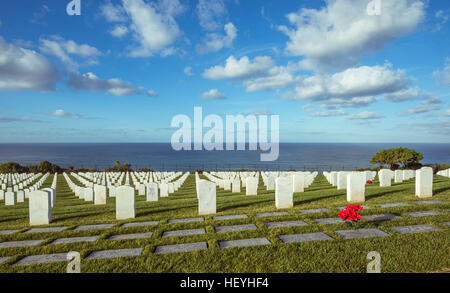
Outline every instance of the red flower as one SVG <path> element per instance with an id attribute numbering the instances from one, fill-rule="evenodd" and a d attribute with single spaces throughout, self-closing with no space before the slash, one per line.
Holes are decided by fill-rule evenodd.
<path id="1" fill-rule="evenodd" d="M 373 181 L 370 180 L 366 181 L 366 184 L 372 184 L 372 182 Z"/>
<path id="2" fill-rule="evenodd" d="M 359 205 L 355 204 L 353 205 L 349 205 L 344 209 L 341 210 L 338 215 L 341 219 L 351 221 L 357 221 L 361 219 L 361 217 L 358 212 L 359 211 L 363 209 L 363 207 Z"/>
<path id="3" fill-rule="evenodd" d="M 347 209 L 342 209 L 339 213 L 339 217 L 344 220 L 347 219 L 349 212 L 348 213 Z"/>

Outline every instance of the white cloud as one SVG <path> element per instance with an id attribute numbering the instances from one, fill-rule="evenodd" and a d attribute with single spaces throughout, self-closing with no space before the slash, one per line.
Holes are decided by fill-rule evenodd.
<path id="1" fill-rule="evenodd" d="M 260 56 L 256 57 L 252 60 L 245 56 L 238 60 L 233 56 L 227 58 L 225 66 L 218 65 L 210 68 L 204 71 L 203 76 L 208 79 L 214 80 L 231 79 L 242 79 L 264 74 L 264 73 L 275 65 L 273 60 L 268 56 Z"/>
<path id="2" fill-rule="evenodd" d="M 406 113 L 402 114 L 405 115 L 411 115 L 420 114 L 436 110 L 438 110 L 442 109 L 442 102 L 440 98 L 432 95 L 430 94 L 428 98 L 421 102 L 422 103 L 418 106 L 413 107 L 408 109 Z"/>
<path id="3" fill-rule="evenodd" d="M 312 112 L 316 109 L 315 108 L 313 104 L 306 104 L 302 106 L 302 111 L 307 112 Z"/>
<path id="4" fill-rule="evenodd" d="M 428 95 L 417 87 L 413 87 L 415 88 L 411 88 L 400 90 L 400 91 L 389 94 L 387 94 L 384 96 L 386 100 L 393 102 L 401 102 L 413 100 L 418 99 L 422 97 Z"/>
<path id="5" fill-rule="evenodd" d="M 296 13 L 289 13 L 286 17 L 293 27 L 281 26 L 277 28 L 290 38 L 286 45 L 286 52 L 291 55 L 306 57 L 301 61 L 305 69 L 317 69 L 317 66 L 324 69 L 334 68 L 342 69 L 357 65 L 362 54 L 379 52 L 383 47 L 396 39 L 413 31 L 425 16 L 425 5 L 422 0 L 408 0 L 382 1 L 382 14 L 375 17 L 367 15 L 366 8 L 369 1 L 339 0 L 328 0 L 326 6 L 319 10 L 303 8 Z"/>
<path id="6" fill-rule="evenodd" d="M 114 29 L 111 31 L 110 32 L 111 35 L 117 38 L 121 38 L 128 34 L 128 28 L 126 26 L 122 25 L 116 25 Z"/>
<path id="7" fill-rule="evenodd" d="M 199 18 L 199 22 L 201 27 L 205 30 L 210 31 L 219 30 L 222 26 L 222 19 L 227 15 L 227 9 L 224 4 L 223 0 L 199 0 L 197 7 L 197 14 Z"/>
<path id="8" fill-rule="evenodd" d="M 346 118 L 350 120 L 364 120 L 379 119 L 385 117 L 382 115 L 377 113 L 365 111 L 360 113 L 347 116 Z"/>
<path id="9" fill-rule="evenodd" d="M 57 71 L 50 61 L 49 61 L 43 56 L 32 50 L 25 49 L 8 43 L 0 36 L 0 90 L 18 91 L 25 90 L 48 91 L 54 91 L 56 88 L 55 84 L 60 79 Z"/>
<path id="10" fill-rule="evenodd" d="M 391 64 L 386 64 L 382 66 L 363 66 L 355 68 L 351 68 L 344 71 L 330 75 L 320 74 L 307 77 L 298 82 L 296 88 L 296 93 L 290 92 L 284 95 L 286 99 L 297 100 L 310 100 L 327 104 L 343 105 L 347 102 L 354 104 L 368 104 L 374 101 L 373 96 L 383 94 L 393 93 L 404 89 L 412 79 L 408 78 L 403 70 L 391 71 Z"/>
<path id="11" fill-rule="evenodd" d="M 346 112 L 341 109 L 337 109 L 339 110 L 331 110 L 320 112 L 315 112 L 311 114 L 311 116 L 318 117 L 322 117 L 339 116 L 346 115 Z"/>
<path id="12" fill-rule="evenodd" d="M 445 110 L 441 112 L 436 114 L 437 116 L 450 117 L 450 109 L 446 109 L 448 110 Z"/>
<path id="13" fill-rule="evenodd" d="M 66 40 L 59 36 L 54 36 L 49 39 L 40 38 L 40 51 L 47 54 L 55 56 L 67 65 L 73 69 L 75 69 L 79 66 L 78 63 L 73 60 L 69 55 L 74 55 L 82 58 L 86 58 L 89 65 L 97 63 L 96 57 L 103 55 L 98 49 L 87 44 L 78 44 L 72 40 Z"/>
<path id="14" fill-rule="evenodd" d="M 436 26 L 436 30 L 438 30 L 442 29 L 443 25 L 444 25 L 448 22 L 449 16 L 443 10 L 439 10 L 435 13 L 435 17 L 437 21 Z"/>
<path id="15" fill-rule="evenodd" d="M 82 117 L 82 115 L 80 114 L 75 114 L 75 115 L 61 109 L 59 109 L 51 113 L 51 116 L 62 117 L 67 118 L 78 119 Z"/>
<path id="16" fill-rule="evenodd" d="M 147 3 L 141 0 L 123 0 L 123 7 L 132 21 L 130 28 L 133 33 L 134 38 L 140 45 L 136 47 L 130 47 L 129 57 L 147 57 L 162 51 L 174 43 L 181 33 L 175 20 L 174 16 L 182 11 L 182 6 L 178 0 L 166 1 L 160 1 L 157 3 Z"/>
<path id="17" fill-rule="evenodd" d="M 184 72 L 187 76 L 191 76 L 193 75 L 192 71 L 192 67 L 189 66 L 184 68 Z"/>
<path id="18" fill-rule="evenodd" d="M 137 94 L 140 88 L 136 87 L 129 83 L 120 80 L 115 78 L 113 79 L 104 80 L 100 79 L 92 73 L 90 72 L 85 74 L 81 75 L 77 73 L 71 73 L 67 85 L 77 90 L 85 90 L 93 92 L 105 92 L 117 96 L 123 96 Z"/>
<path id="19" fill-rule="evenodd" d="M 220 34 L 216 33 L 209 33 L 207 34 L 203 44 L 197 46 L 197 52 L 201 54 L 212 52 L 216 52 L 224 48 L 231 48 L 233 41 L 237 36 L 237 28 L 230 22 L 224 25 L 225 35 Z"/>
<path id="20" fill-rule="evenodd" d="M 154 97 L 159 95 L 160 94 L 153 90 L 148 90 L 147 92 L 147 96 Z"/>
<path id="21" fill-rule="evenodd" d="M 225 95 L 221 93 L 216 89 L 212 89 L 208 91 L 203 93 L 201 97 L 203 99 L 224 99 L 225 97 Z"/>
<path id="22" fill-rule="evenodd" d="M 107 21 L 112 22 L 123 22 L 127 20 L 126 14 L 122 7 L 119 5 L 113 5 L 109 0 L 108 2 L 101 6 L 100 7 L 101 13 L 105 18 Z"/>
<path id="23" fill-rule="evenodd" d="M 266 72 L 266 76 L 248 79 L 242 82 L 248 92 L 252 92 L 266 90 L 271 90 L 283 88 L 295 82 L 297 78 L 295 78 L 289 68 L 280 66 L 276 66 L 271 68 Z"/>
<path id="24" fill-rule="evenodd" d="M 434 77 L 437 81 L 439 85 L 448 86 L 450 86 L 450 58 L 447 58 L 445 63 L 444 68 L 442 71 L 438 70 L 434 71 L 433 74 Z"/>

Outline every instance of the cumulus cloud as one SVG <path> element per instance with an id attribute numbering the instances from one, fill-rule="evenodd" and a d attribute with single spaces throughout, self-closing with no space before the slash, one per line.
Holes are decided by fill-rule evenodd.
<path id="1" fill-rule="evenodd" d="M 176 22 L 174 17 L 183 11 L 183 7 L 178 0 L 164 1 L 159 1 L 156 3 L 147 3 L 141 0 L 123 0 L 123 7 L 131 21 L 130 29 L 133 33 L 134 39 L 140 44 L 137 46 L 129 47 L 129 57 L 147 57 L 162 51 L 174 43 L 181 34 L 181 32 Z"/>
<path id="2" fill-rule="evenodd" d="M 199 20 L 200 25 L 204 30 L 209 31 L 219 30 L 222 26 L 222 19 L 227 15 L 227 9 L 225 5 L 223 0 L 199 0 L 197 6 L 197 13 Z"/>
<path id="3" fill-rule="evenodd" d="M 107 1 L 105 4 L 100 6 L 101 13 L 105 18 L 108 22 L 123 22 L 127 20 L 126 13 L 122 7 L 123 6 L 111 4 L 111 1 Z"/>
<path id="4" fill-rule="evenodd" d="M 418 99 L 423 97 L 429 95 L 429 94 L 421 90 L 417 87 L 413 87 L 415 88 L 411 88 L 400 90 L 400 91 L 389 94 L 387 94 L 384 96 L 387 101 L 398 103 L 399 102 L 403 102 Z"/>
<path id="5" fill-rule="evenodd" d="M 50 39 L 40 38 L 40 51 L 47 54 L 55 56 L 67 65 L 73 69 L 76 69 L 79 65 L 69 56 L 74 55 L 82 58 L 86 58 L 89 65 L 97 63 L 96 57 L 103 55 L 98 49 L 87 44 L 78 44 L 72 40 L 66 40 L 59 36 L 54 36 Z"/>
<path id="6" fill-rule="evenodd" d="M 116 25 L 113 30 L 110 31 L 110 34 L 115 37 L 120 39 L 121 38 L 128 34 L 129 30 L 128 29 L 125 25 Z"/>
<path id="7" fill-rule="evenodd" d="M 77 119 L 81 118 L 83 116 L 80 114 L 72 114 L 68 112 L 61 109 L 58 109 L 50 114 L 51 116 L 60 117 L 66 118 Z"/>
<path id="8" fill-rule="evenodd" d="M 346 115 L 346 112 L 341 109 L 337 109 L 339 110 L 331 110 L 320 112 L 315 112 L 311 114 L 311 116 L 316 117 L 324 117 L 337 116 L 341 116 Z"/>
<path id="9" fill-rule="evenodd" d="M 349 115 L 346 118 L 350 120 L 366 120 L 379 119 L 385 117 L 382 115 L 377 113 L 365 111 L 357 114 Z"/>
<path id="10" fill-rule="evenodd" d="M 446 86 L 450 86 L 450 58 L 447 58 L 444 67 L 443 71 L 437 70 L 433 72 L 433 76 L 437 81 L 439 85 Z"/>
<path id="11" fill-rule="evenodd" d="M 208 91 L 203 93 L 201 97 L 203 99 L 224 99 L 226 98 L 224 94 L 220 92 L 216 89 L 212 89 Z"/>
<path id="12" fill-rule="evenodd" d="M 382 1 L 382 14 L 376 17 L 370 16 L 366 13 L 367 1 L 341 0 L 328 0 L 326 6 L 319 9 L 311 9 L 303 8 L 296 12 L 285 15 L 292 26 L 278 26 L 278 29 L 289 37 L 286 47 L 286 51 L 289 55 L 298 56 L 305 56 L 301 63 L 305 69 L 331 69 L 344 69 L 358 64 L 360 57 L 366 53 L 374 53 L 380 51 L 385 46 L 401 36 L 411 33 L 425 17 L 425 3 L 421 0 L 408 0 Z"/>
<path id="13" fill-rule="evenodd" d="M 448 14 L 444 11 L 443 10 L 439 10 L 435 13 L 436 23 L 436 29 L 437 31 L 441 30 L 443 26 L 447 23 L 449 18 Z"/>
<path id="14" fill-rule="evenodd" d="M 374 101 L 373 96 L 397 92 L 404 89 L 412 79 L 408 78 L 403 70 L 391 70 L 392 65 L 388 63 L 382 66 L 363 66 L 355 68 L 351 68 L 331 75 L 323 74 L 319 74 L 304 78 L 296 84 L 296 93 L 289 92 L 284 95 L 285 99 L 296 100 L 310 100 L 327 104 L 341 105 L 344 106 L 367 105 Z"/>
<path id="15" fill-rule="evenodd" d="M 48 91 L 54 91 L 56 88 L 56 83 L 59 79 L 58 73 L 55 67 L 43 56 L 32 50 L 25 49 L 8 43 L 0 36 L 0 90 L 18 91 L 25 90 Z"/>
<path id="16" fill-rule="evenodd" d="M 147 92 L 147 96 L 152 97 L 158 96 L 160 94 L 155 91 L 153 90 L 148 90 Z"/>
<path id="17" fill-rule="evenodd" d="M 233 56 L 227 58 L 225 66 L 219 66 L 221 65 L 214 66 L 204 71 L 203 76 L 208 79 L 214 80 L 233 79 L 242 79 L 251 77 L 259 75 L 264 75 L 266 71 L 275 66 L 274 62 L 271 57 L 267 56 L 260 56 L 256 57 L 252 60 L 245 56 L 238 60 Z"/>
<path id="18" fill-rule="evenodd" d="M 193 75 L 192 71 L 192 67 L 189 66 L 184 68 L 184 72 L 187 76 L 191 76 Z"/>
<path id="19" fill-rule="evenodd" d="M 237 28 L 230 22 L 224 25 L 225 35 L 220 34 L 216 33 L 208 33 L 202 45 L 198 45 L 196 49 L 198 53 L 202 54 L 210 52 L 216 52 L 224 48 L 231 48 L 233 41 L 237 36 Z"/>
<path id="20" fill-rule="evenodd" d="M 77 90 L 84 90 L 94 92 L 105 92 L 117 96 L 124 96 L 131 95 L 139 93 L 140 88 L 136 87 L 131 84 L 127 82 L 122 81 L 116 78 L 113 79 L 103 80 L 99 78 L 95 75 L 90 72 L 85 74 L 81 75 L 77 73 L 71 73 L 67 85 Z"/>
<path id="21" fill-rule="evenodd" d="M 411 115 L 420 114 L 436 110 L 438 110 L 442 109 L 442 102 L 440 98 L 436 96 L 434 96 L 430 94 L 430 95 L 427 99 L 423 100 L 419 106 L 416 106 L 408 109 L 403 115 Z"/>

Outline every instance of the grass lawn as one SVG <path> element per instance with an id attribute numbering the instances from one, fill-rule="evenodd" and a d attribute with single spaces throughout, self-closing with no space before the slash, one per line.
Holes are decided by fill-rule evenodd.
<path id="1" fill-rule="evenodd" d="M 377 180 L 371 185 L 366 186 L 366 205 L 372 208 L 361 211 L 362 215 L 391 213 L 402 217 L 380 222 L 363 222 L 363 228 L 376 228 L 389 234 L 389 236 L 358 239 L 344 239 L 334 231 L 350 229 L 345 223 L 329 224 L 317 224 L 311 219 L 339 217 L 337 207 L 347 205 L 345 190 L 339 191 L 328 183 L 323 175 L 318 175 L 313 184 L 302 193 L 294 193 L 294 208 L 285 210 L 289 215 L 270 217 L 254 217 L 255 213 L 276 211 L 274 191 L 265 191 L 261 178 L 257 196 L 245 196 L 245 188 L 239 193 L 233 194 L 222 189 L 217 190 L 217 215 L 246 214 L 249 218 L 221 221 L 214 221 L 212 216 L 205 216 L 205 222 L 184 223 L 176 224 L 166 222 L 170 219 L 198 217 L 194 175 L 191 174 L 180 189 L 166 198 L 162 198 L 157 202 L 145 202 L 145 196 L 137 196 L 135 222 L 160 221 L 157 226 L 123 228 L 121 224 L 132 221 L 115 221 L 115 198 L 108 198 L 107 205 L 98 205 L 76 198 L 69 188 L 63 176 L 58 174 L 56 205 L 52 210 L 52 226 L 67 226 L 66 231 L 50 233 L 0 235 L 0 242 L 45 239 L 43 243 L 35 247 L 9 248 L 0 249 L 0 257 L 13 257 L 0 266 L 0 272 L 65 272 L 67 263 L 42 264 L 29 266 L 12 266 L 17 260 L 29 255 L 64 253 L 75 250 L 81 253 L 81 272 L 215 272 L 219 273 L 312 272 L 343 272 L 364 273 L 369 262 L 366 258 L 369 251 L 378 251 L 381 255 L 381 272 L 440 272 L 450 270 L 450 235 L 448 226 L 441 224 L 450 221 L 450 212 L 443 209 L 450 209 L 450 179 L 435 175 L 433 187 L 433 200 L 441 200 L 447 203 L 418 205 L 411 202 L 421 200 L 414 196 L 414 179 L 388 187 L 380 188 Z M 0 230 L 18 229 L 22 231 L 29 229 L 27 200 L 14 206 L 5 206 L 4 201 L 0 201 Z M 142 256 L 97 260 L 83 259 L 93 251 L 144 247 Z M 153 254 L 158 245 L 187 243 L 208 242 L 208 250 L 183 253 Z M 283 243 L 277 236 L 287 234 L 312 233 L 324 232 L 335 240 L 297 243 Z M 266 237 L 272 244 L 263 246 L 220 249 L 218 241 Z M 411 234 L 401 234 L 388 227 L 421 224 L 433 225 L 443 230 Z M 216 233 L 213 227 L 251 223 L 257 226 L 258 230 L 224 233 Z M 163 231 L 191 229 L 205 228 L 206 234 L 178 237 L 162 237 Z M 54 239 L 100 235 L 95 242 L 49 245 Z M 303 220 L 309 225 L 303 226 L 268 229 L 263 223 L 287 220 Z M 107 240 L 110 235 L 153 232 L 153 236 L 148 239 L 122 240 Z M 76 231 L 72 229 L 79 225 L 99 224 L 115 223 L 112 229 Z M 404 212 L 432 210 L 443 213 L 439 215 L 420 217 L 408 217 Z M 410 205 L 401 207 L 379 208 L 376 203 L 402 202 Z M 329 208 L 330 212 L 299 214 L 298 209 Z M 49 187 L 53 179 L 51 174 L 41 188 Z M 79 184 L 75 177 L 70 178 Z"/>

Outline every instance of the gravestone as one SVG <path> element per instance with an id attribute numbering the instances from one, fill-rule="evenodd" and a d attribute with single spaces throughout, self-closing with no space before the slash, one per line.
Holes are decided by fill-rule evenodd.
<path id="1" fill-rule="evenodd" d="M 198 211 L 199 215 L 216 214 L 216 184 L 207 180 L 198 180 L 197 184 L 198 186 Z"/>
<path id="2" fill-rule="evenodd" d="M 365 184 L 363 176 L 363 174 L 358 172 L 352 172 L 348 174 L 347 179 L 347 201 L 350 202 L 364 202 L 365 200 Z"/>
<path id="3" fill-rule="evenodd" d="M 147 190 L 146 201 L 158 201 L 158 183 L 154 182 L 150 182 L 152 183 L 147 184 Z"/>
<path id="4" fill-rule="evenodd" d="M 5 196 L 5 205 L 15 205 L 16 203 L 16 193 L 12 191 L 6 191 Z"/>
<path id="5" fill-rule="evenodd" d="M 401 183 L 403 180 L 403 171 L 401 170 L 395 170 L 394 175 L 394 182 L 397 183 Z"/>
<path id="6" fill-rule="evenodd" d="M 168 197 L 168 184 L 164 182 L 161 182 L 159 186 L 160 190 L 160 197 Z"/>
<path id="7" fill-rule="evenodd" d="M 293 180 L 293 192 L 304 192 L 305 182 L 305 176 L 304 174 L 300 172 L 297 172 L 292 176 Z"/>
<path id="8" fill-rule="evenodd" d="M 102 205 L 106 204 L 107 198 L 107 187 L 103 185 L 96 185 L 94 188 L 94 205 Z"/>
<path id="9" fill-rule="evenodd" d="M 246 195 L 249 196 L 253 195 L 257 195 L 258 182 L 258 178 L 254 177 L 247 177 L 246 180 Z"/>
<path id="10" fill-rule="evenodd" d="M 4 190 L 0 190 L 0 200 L 4 200 L 5 192 Z"/>
<path id="11" fill-rule="evenodd" d="M 20 203 L 24 202 L 25 200 L 25 192 L 23 190 L 19 190 L 19 192 L 18 190 L 16 194 L 17 196 L 17 202 Z"/>
<path id="12" fill-rule="evenodd" d="M 51 221 L 51 192 L 46 190 L 35 191 L 31 192 L 29 200 L 29 211 L 30 225 L 48 225 Z"/>
<path id="13" fill-rule="evenodd" d="M 237 178 L 235 178 L 232 182 L 232 193 L 240 193 L 240 186 L 241 188 L 240 180 Z"/>
<path id="14" fill-rule="evenodd" d="M 144 184 L 140 184 L 138 188 L 138 194 L 139 196 L 146 195 L 146 186 Z"/>
<path id="15" fill-rule="evenodd" d="M 136 201 L 136 196 L 134 187 L 130 186 L 121 186 L 116 189 L 116 219 L 120 220 L 121 219 L 126 219 L 135 218 L 136 214 L 136 207 L 135 209 Z"/>
<path id="16" fill-rule="evenodd" d="M 289 176 L 285 177 L 280 177 L 275 180 L 275 204 L 277 209 L 290 208 L 294 207 L 293 206 L 293 191 L 292 176 Z"/>
<path id="17" fill-rule="evenodd" d="M 52 188 L 45 188 L 41 190 L 48 191 L 50 193 L 51 205 L 52 209 L 55 205 L 56 199 L 56 190 Z"/>
<path id="18" fill-rule="evenodd" d="M 348 172 L 344 172 L 342 171 L 337 173 L 337 189 L 339 190 L 346 189 L 347 183 L 347 178 Z"/>
<path id="19" fill-rule="evenodd" d="M 383 169 L 379 171 L 378 175 L 379 177 L 380 187 L 387 187 L 391 186 L 391 170 L 385 169 Z"/>
<path id="20" fill-rule="evenodd" d="M 267 186 L 266 190 L 274 190 L 275 188 L 275 181 L 274 177 L 270 176 L 268 176 L 267 179 Z"/>
<path id="21" fill-rule="evenodd" d="M 433 175 L 433 171 L 431 167 L 422 167 L 421 169 L 417 170 L 416 169 L 415 189 L 415 193 L 419 198 L 423 198 L 432 197 Z"/>
<path id="22" fill-rule="evenodd" d="M 85 201 L 93 201 L 94 199 L 94 191 L 92 187 L 85 187 L 83 190 L 83 196 Z"/>

